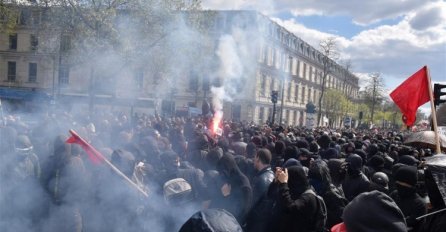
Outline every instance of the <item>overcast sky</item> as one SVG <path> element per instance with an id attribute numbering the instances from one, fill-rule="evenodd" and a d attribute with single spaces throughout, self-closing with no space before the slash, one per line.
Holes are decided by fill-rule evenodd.
<path id="1" fill-rule="evenodd" d="M 316 48 L 318 48 L 319 41 L 330 36 L 336 36 L 342 58 L 352 60 L 352 71 L 360 77 L 365 77 L 368 73 L 377 72 L 381 73 L 386 85 L 387 92 L 390 92 L 407 78 L 425 65 L 429 67 L 433 83 L 446 83 L 446 2 L 439 0 L 377 0 L 369 1 L 347 0 L 261 0 L 257 1 L 249 0 L 202 0 L 204 9 L 223 10 L 256 10 L 268 16 Z M 427 103 L 421 109 L 426 112 L 430 111 L 430 107 Z"/>

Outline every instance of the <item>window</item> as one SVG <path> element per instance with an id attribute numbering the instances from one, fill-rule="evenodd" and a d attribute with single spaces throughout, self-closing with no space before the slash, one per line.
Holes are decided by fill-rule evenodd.
<path id="1" fill-rule="evenodd" d="M 29 63 L 28 76 L 28 82 L 36 82 L 37 78 L 37 63 Z"/>
<path id="2" fill-rule="evenodd" d="M 295 98 L 295 102 L 298 102 L 298 92 L 299 86 L 297 85 L 295 85 L 295 95 L 294 93 Z"/>
<path id="3" fill-rule="evenodd" d="M 275 64 L 276 60 L 276 52 L 274 48 L 271 48 L 271 66 L 275 66 L 276 62 Z"/>
<path id="4" fill-rule="evenodd" d="M 140 68 L 136 70 L 134 74 L 135 87 L 138 89 L 142 89 L 143 87 L 143 82 L 144 74 L 143 69 Z"/>
<path id="5" fill-rule="evenodd" d="M 61 37 L 60 48 L 61 51 L 64 52 L 69 51 L 71 47 L 71 40 L 69 36 L 65 35 Z"/>
<path id="6" fill-rule="evenodd" d="M 259 123 L 262 123 L 264 119 L 264 115 L 265 111 L 264 113 L 264 107 L 260 107 L 259 114 Z"/>
<path id="7" fill-rule="evenodd" d="M 261 74 L 261 87 L 260 92 L 261 96 L 265 96 L 266 94 L 266 76 L 263 74 Z"/>
<path id="8" fill-rule="evenodd" d="M 275 80 L 276 79 L 272 78 L 271 83 L 271 90 L 275 90 Z"/>
<path id="9" fill-rule="evenodd" d="M 10 34 L 9 37 L 9 49 L 12 50 L 16 50 L 17 48 L 17 34 Z"/>
<path id="10" fill-rule="evenodd" d="M 198 76 L 195 72 L 191 71 L 189 74 L 189 90 L 193 91 L 197 91 L 198 89 L 199 80 L 198 82 Z"/>
<path id="11" fill-rule="evenodd" d="M 36 25 L 40 24 L 40 12 L 38 11 L 33 11 L 31 14 L 31 23 L 32 25 Z"/>
<path id="12" fill-rule="evenodd" d="M 300 62 L 301 61 L 297 60 L 296 71 L 296 75 L 299 76 L 300 68 Z"/>
<path id="13" fill-rule="evenodd" d="M 316 89 L 314 89 L 313 94 L 313 102 L 316 103 L 316 99 L 317 93 Z"/>
<path id="14" fill-rule="evenodd" d="M 20 14 L 20 24 L 23 25 L 28 25 L 31 17 L 31 13 L 29 9 L 23 9 Z"/>
<path id="15" fill-rule="evenodd" d="M 289 124 L 290 120 L 290 110 L 286 110 L 286 123 Z"/>
<path id="16" fill-rule="evenodd" d="M 305 79 L 306 79 L 307 66 L 305 62 L 303 65 L 303 71 L 302 78 Z"/>
<path id="17" fill-rule="evenodd" d="M 298 111 L 294 111 L 294 125 L 297 125 L 298 121 Z"/>
<path id="18" fill-rule="evenodd" d="M 59 84 L 62 85 L 68 85 L 69 83 L 69 67 L 65 65 L 61 65 L 59 69 Z"/>
<path id="19" fill-rule="evenodd" d="M 36 49 L 37 51 L 38 43 L 38 37 L 36 35 L 32 34 L 31 33 L 30 40 L 30 46 L 31 50 L 35 51 Z"/>
<path id="20" fill-rule="evenodd" d="M 311 101 L 312 100 L 311 95 L 311 90 L 309 87 L 308 92 L 308 99 L 307 97 L 308 101 Z"/>
<path id="21" fill-rule="evenodd" d="M 16 78 L 16 62 L 14 62 L 10 61 L 9 63 L 8 61 L 8 74 L 7 81 L 10 82 L 15 82 Z"/>
<path id="22" fill-rule="evenodd" d="M 291 81 L 288 85 L 287 98 L 287 99 L 290 103 L 291 99 L 291 93 L 292 85 Z"/>
<path id="23" fill-rule="evenodd" d="M 302 111 L 300 111 L 299 126 L 303 126 L 304 112 Z"/>
<path id="24" fill-rule="evenodd" d="M 313 68 L 314 67 L 310 66 L 309 73 L 309 80 L 312 81 L 313 81 Z"/>
<path id="25" fill-rule="evenodd" d="M 304 104 L 305 102 L 305 87 L 302 87 L 301 102 L 301 104 Z"/>
<path id="26" fill-rule="evenodd" d="M 203 79 L 202 86 L 202 90 L 205 91 L 209 91 L 210 89 L 210 84 L 209 79 L 208 77 L 204 77 Z"/>
<path id="27" fill-rule="evenodd" d="M 319 78 L 318 77 L 319 73 L 317 69 L 315 69 L 314 76 L 314 82 L 317 83 L 318 83 L 319 79 L 318 81 Z"/>

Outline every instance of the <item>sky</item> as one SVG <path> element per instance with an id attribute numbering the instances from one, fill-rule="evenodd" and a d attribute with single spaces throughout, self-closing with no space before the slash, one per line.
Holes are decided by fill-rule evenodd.
<path id="1" fill-rule="evenodd" d="M 380 73 L 384 80 L 387 95 L 407 78 L 427 64 L 432 82 L 446 84 L 446 1 L 438 0 L 377 0 L 369 1 L 347 0 L 266 0 L 202 0 L 203 9 L 212 10 L 256 10 L 266 15 L 314 47 L 319 48 L 319 41 L 335 35 L 341 59 L 351 61 L 351 69 L 360 79 L 360 85 L 364 87 L 365 81 L 369 73 Z M 425 104 L 420 109 L 425 113 L 430 114 L 430 104 Z"/>

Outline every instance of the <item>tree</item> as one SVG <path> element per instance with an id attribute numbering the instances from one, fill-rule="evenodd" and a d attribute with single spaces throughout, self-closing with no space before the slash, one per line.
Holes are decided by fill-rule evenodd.
<path id="1" fill-rule="evenodd" d="M 323 55 L 322 61 L 323 69 L 321 78 L 322 78 L 320 95 L 319 98 L 318 106 L 317 121 L 317 125 L 320 125 L 320 122 L 322 114 L 322 104 L 324 97 L 325 92 L 327 83 L 326 84 L 327 78 L 332 72 L 332 67 L 336 64 L 334 60 L 338 59 L 339 55 L 338 51 L 337 50 L 336 38 L 334 37 L 329 37 L 325 39 L 321 41 L 320 40 L 319 46 Z"/>
<path id="2" fill-rule="evenodd" d="M 166 76 L 171 77 L 171 82 L 175 84 L 175 77 L 190 72 L 183 69 L 191 67 L 189 63 L 180 62 L 172 63 L 180 59 L 178 54 L 186 54 L 190 57 L 200 57 L 195 45 L 201 42 L 177 37 L 186 28 L 200 29 L 196 22 L 202 23 L 207 21 L 198 19 L 197 15 L 185 13 L 187 11 L 195 11 L 201 9 L 200 0 L 149 0 L 145 1 L 135 0 L 47 0 L 45 1 L 35 1 L 34 6 L 42 9 L 42 22 L 37 29 L 42 37 L 42 47 L 46 47 L 48 51 L 59 55 L 59 71 L 62 66 L 77 67 L 82 71 L 83 80 L 77 82 L 85 83 L 83 91 L 87 91 L 90 96 L 90 111 L 93 107 L 93 100 L 96 93 L 115 95 L 117 90 L 126 89 L 127 93 L 134 94 L 133 87 L 133 74 L 137 72 L 144 72 L 155 77 Z M 69 49 L 63 49 L 64 38 L 69 38 Z M 166 93 L 165 89 L 159 88 L 160 92 Z M 198 61 L 190 58 L 191 63 Z"/>
<path id="3" fill-rule="evenodd" d="M 365 102 L 368 106 L 370 109 L 371 117 L 370 115 L 370 120 L 373 124 L 376 107 L 382 103 L 384 94 L 384 82 L 382 78 L 380 73 L 372 73 L 370 74 L 369 75 L 369 79 L 365 88 Z"/>
<path id="4" fill-rule="evenodd" d="M 17 25 L 17 20 L 16 20 L 19 16 L 19 8 L 17 7 L 10 7 L 14 4 L 12 3 L 14 2 L 6 1 L 0 1 L 0 17 L 3 21 L 5 21 L 0 24 L 0 32 L 3 33 L 8 33 L 13 32 L 15 28 Z M 17 3 L 16 3 L 13 5 L 17 5 Z"/>
<path id="5" fill-rule="evenodd" d="M 343 93 L 337 90 L 332 89 L 328 89 L 326 93 L 326 97 L 324 99 L 322 103 L 322 105 L 329 120 L 329 127 L 333 127 L 337 117 L 342 117 L 345 113 L 348 99 L 346 97 Z"/>

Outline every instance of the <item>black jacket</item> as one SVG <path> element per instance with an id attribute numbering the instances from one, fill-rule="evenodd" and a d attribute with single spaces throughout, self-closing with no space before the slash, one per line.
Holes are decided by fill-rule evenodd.
<path id="1" fill-rule="evenodd" d="M 410 231 L 418 231 L 418 229 L 423 222 L 423 220 L 416 221 L 416 218 L 427 213 L 426 205 L 422 198 L 416 193 L 416 189 L 401 189 L 399 186 L 398 189 L 391 193 L 391 196 L 403 213 L 406 218 L 407 226 L 413 229 Z"/>
<path id="2" fill-rule="evenodd" d="M 253 205 L 256 205 L 257 203 L 266 193 L 270 184 L 271 184 L 274 179 L 274 174 L 270 166 L 257 172 L 253 179 L 252 185 L 253 191 Z"/>
<path id="3" fill-rule="evenodd" d="M 369 190 L 369 185 L 370 183 L 367 177 L 361 172 L 359 174 L 355 175 L 348 175 L 344 181 L 342 185 L 343 190 L 346 198 L 347 198 L 347 200 L 351 201 L 358 195 Z"/>
<path id="4" fill-rule="evenodd" d="M 316 196 L 310 193 L 305 193 L 300 195 L 297 199 L 293 199 L 287 184 L 279 184 L 279 198 L 277 203 L 280 210 L 278 220 L 276 224 L 277 228 L 277 231 L 282 232 L 286 231 L 299 232 L 314 231 L 315 222 L 313 215 L 317 214 L 317 201 Z"/>
<path id="5" fill-rule="evenodd" d="M 217 169 L 219 172 L 222 179 L 222 183 L 225 183 L 231 186 L 231 190 L 230 195 L 225 197 L 221 193 L 211 201 L 211 208 L 221 208 L 226 210 L 230 213 L 237 219 L 240 224 L 244 224 L 247 215 L 250 209 L 252 202 L 252 189 L 249 180 L 239 169 L 232 155 L 225 154 L 219 161 L 217 165 Z"/>
<path id="6" fill-rule="evenodd" d="M 252 185 L 253 187 L 253 206 L 248 215 L 247 222 L 247 231 L 265 231 L 267 230 L 266 226 L 270 219 L 273 200 L 267 197 L 268 188 L 274 179 L 274 174 L 271 169 L 271 167 L 267 167 L 258 172 L 254 177 Z"/>
<path id="7" fill-rule="evenodd" d="M 310 186 L 303 167 L 294 166 L 288 168 L 288 174 L 289 176 L 288 183 L 281 184 L 276 181 L 271 184 L 267 194 L 276 198 L 273 210 L 272 220 L 269 226 L 269 231 L 288 231 L 299 232 L 314 231 L 316 226 L 316 220 L 315 216 L 318 211 L 318 201 L 315 194 L 305 192 L 310 188 Z"/>
<path id="8" fill-rule="evenodd" d="M 334 185 L 330 185 L 330 187 L 322 196 L 326 205 L 327 209 L 327 215 L 326 228 L 330 228 L 335 225 L 342 222 L 342 218 L 341 218 L 343 211 L 345 207 L 348 203 L 347 199 L 343 196 L 343 193 L 338 190 Z"/>

